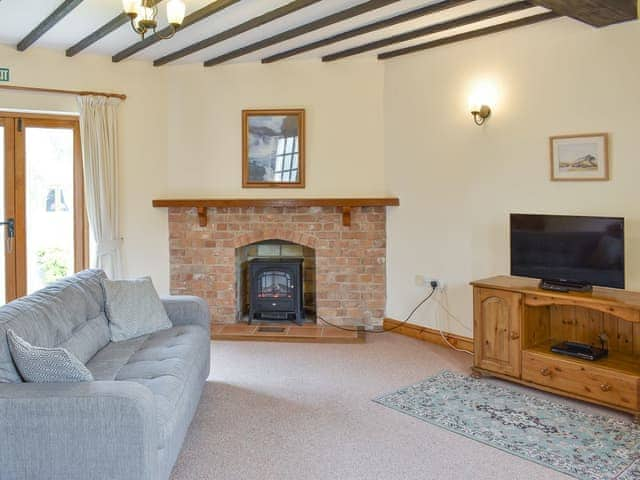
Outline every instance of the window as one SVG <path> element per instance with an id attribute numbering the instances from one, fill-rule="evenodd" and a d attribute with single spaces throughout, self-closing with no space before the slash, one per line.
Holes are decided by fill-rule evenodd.
<path id="1" fill-rule="evenodd" d="M 69 208 L 66 203 L 64 199 L 65 198 L 64 193 L 63 187 L 59 186 L 54 187 L 50 187 L 47 194 L 46 201 L 46 212 L 68 212 Z"/>

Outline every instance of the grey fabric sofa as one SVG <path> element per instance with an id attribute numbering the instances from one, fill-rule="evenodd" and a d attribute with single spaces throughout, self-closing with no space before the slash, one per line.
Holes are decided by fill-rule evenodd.
<path id="1" fill-rule="evenodd" d="M 168 478 L 179 453 L 189 425 L 195 413 L 209 371 L 210 359 L 209 310 L 204 300 L 196 297 L 167 297 L 163 302 L 174 327 L 153 334 L 116 343 L 109 343 L 86 363 L 96 382 L 69 384 L 39 384 L 22 382 L 11 359 L 6 338 L 6 330 L 11 329 L 31 343 L 42 346 L 56 346 L 69 341 L 89 342 L 87 324 L 106 321 L 101 280 L 105 274 L 98 270 L 87 270 L 0 308 L 0 480 L 62 479 L 67 480 L 155 480 Z"/>

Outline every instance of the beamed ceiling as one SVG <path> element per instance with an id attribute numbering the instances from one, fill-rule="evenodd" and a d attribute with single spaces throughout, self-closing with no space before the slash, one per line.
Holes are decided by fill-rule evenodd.
<path id="1" fill-rule="evenodd" d="M 69 57 L 91 53 L 112 56 L 114 63 L 134 59 L 151 61 L 157 66 L 178 63 L 201 63 L 208 67 L 228 62 L 276 62 L 291 58 L 316 58 L 329 62 L 360 55 L 375 55 L 380 59 L 390 58 L 528 25 L 564 16 L 599 27 L 637 18 L 636 0 L 595 0 L 573 1 L 545 0 L 518 1 L 513 0 L 187 0 L 187 18 L 173 39 L 160 41 L 153 35 L 142 41 L 130 28 L 128 18 L 121 12 L 121 0 L 0 0 L 0 43 L 12 45 L 22 52 L 34 46 L 63 50 Z M 161 28 L 165 23 L 163 0 L 158 2 Z"/>

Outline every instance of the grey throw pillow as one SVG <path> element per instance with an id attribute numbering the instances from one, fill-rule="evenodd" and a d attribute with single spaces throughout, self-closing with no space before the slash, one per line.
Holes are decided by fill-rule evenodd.
<path id="1" fill-rule="evenodd" d="M 7 338 L 10 352 L 18 370 L 25 381 L 35 383 L 61 383 L 88 382 L 94 380 L 92 374 L 82 362 L 66 349 L 61 347 L 49 348 L 34 346 L 20 337 L 12 330 L 7 330 Z"/>
<path id="2" fill-rule="evenodd" d="M 136 280 L 112 280 L 104 279 L 103 284 L 106 302 L 105 308 L 109 323 L 112 341 L 118 342 L 148 334 L 161 330 L 171 328 L 172 324 L 154 287 L 151 278 L 144 277 Z"/>

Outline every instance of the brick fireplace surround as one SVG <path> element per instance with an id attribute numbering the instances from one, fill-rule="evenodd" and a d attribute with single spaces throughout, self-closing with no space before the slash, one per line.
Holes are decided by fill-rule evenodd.
<path id="1" fill-rule="evenodd" d="M 351 208 L 351 226 L 344 226 L 342 210 L 338 207 L 313 206 L 309 207 L 253 207 L 209 208 L 206 212 L 208 219 L 205 226 L 199 225 L 197 208 L 169 208 L 171 294 L 188 294 L 200 296 L 207 301 L 211 309 L 213 323 L 236 323 L 236 249 L 257 242 L 274 239 L 292 242 L 316 249 L 316 299 L 318 315 L 334 323 L 344 325 L 364 324 L 381 326 L 384 314 L 386 287 L 386 210 L 381 206 Z"/>

